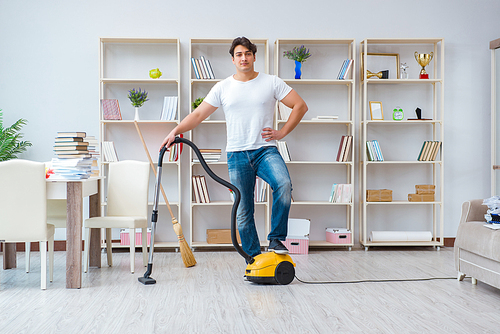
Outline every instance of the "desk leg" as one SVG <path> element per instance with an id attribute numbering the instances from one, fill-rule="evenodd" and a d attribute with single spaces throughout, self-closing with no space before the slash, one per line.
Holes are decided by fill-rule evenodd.
<path id="1" fill-rule="evenodd" d="M 81 288 L 82 274 L 82 225 L 83 203 L 83 187 L 81 182 L 67 182 L 67 206 L 66 251 L 67 255 L 66 260 L 66 288 Z"/>
<path id="2" fill-rule="evenodd" d="M 94 228 L 90 230 L 90 232 L 89 267 L 101 267 L 101 228 Z M 97 193 L 89 197 L 89 217 L 97 217 L 101 216 L 100 193 L 99 194 L 100 186 L 100 180 L 98 180 Z"/>
<path id="3" fill-rule="evenodd" d="M 16 243 L 3 243 L 3 269 L 11 269 L 16 268 L 17 264 L 16 257 Z"/>

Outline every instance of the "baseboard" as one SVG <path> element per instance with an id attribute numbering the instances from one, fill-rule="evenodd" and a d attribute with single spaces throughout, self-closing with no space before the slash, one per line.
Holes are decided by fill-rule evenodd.
<path id="1" fill-rule="evenodd" d="M 66 251 L 66 241 L 64 240 L 55 240 L 54 243 L 54 250 L 57 251 Z M 444 238 L 444 247 L 454 247 L 455 237 L 450 237 L 448 238 Z M 37 242 L 32 242 L 31 245 L 31 251 L 39 251 L 39 243 Z M 25 250 L 25 244 L 23 243 L 16 243 L 16 249 L 21 252 Z M 0 251 L 3 251 L 3 243 L 0 243 Z M 113 242 L 120 242 L 119 238 L 118 240 L 113 240 Z M 83 249 L 84 243 L 82 240 L 82 251 Z"/>

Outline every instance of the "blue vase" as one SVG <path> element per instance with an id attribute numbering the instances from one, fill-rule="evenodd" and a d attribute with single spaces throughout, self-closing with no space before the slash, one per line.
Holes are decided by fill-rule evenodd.
<path id="1" fill-rule="evenodd" d="M 301 79 L 301 69 L 302 63 L 298 61 L 295 61 L 295 79 Z"/>

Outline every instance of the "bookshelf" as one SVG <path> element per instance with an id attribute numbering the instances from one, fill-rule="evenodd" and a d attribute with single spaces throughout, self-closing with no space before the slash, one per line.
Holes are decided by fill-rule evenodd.
<path id="1" fill-rule="evenodd" d="M 275 43 L 275 73 L 294 89 L 308 104 L 309 110 L 296 128 L 286 137 L 282 139 L 287 142 L 291 158 L 287 165 L 292 179 L 293 193 L 293 200 L 290 212 L 290 218 L 305 218 L 311 221 L 309 241 L 310 247 L 346 247 L 350 250 L 354 243 L 338 245 L 327 242 L 325 231 L 327 227 L 346 228 L 353 233 L 354 223 L 354 195 L 349 203 L 333 203 L 328 200 L 334 183 L 350 185 L 352 194 L 354 189 L 354 145 L 352 144 L 347 160 L 343 162 L 335 161 L 342 135 L 350 135 L 354 144 L 355 104 L 355 80 L 353 75 L 356 71 L 357 64 L 354 62 L 345 80 L 336 79 L 344 60 L 355 58 L 355 39 L 277 39 Z M 302 66 L 302 79 L 294 79 L 294 61 L 283 57 L 283 52 L 302 45 L 309 49 L 312 55 Z M 277 107 L 275 119 L 275 128 L 279 129 L 287 122 L 281 118 Z M 337 115 L 338 119 L 326 120 L 312 120 L 323 115 Z M 321 148 L 312 150 L 312 146 Z"/>
<path id="2" fill-rule="evenodd" d="M 156 172 L 159 147 L 165 135 L 179 123 L 179 101 L 177 105 L 177 117 L 170 121 L 160 120 L 165 95 L 180 97 L 180 41 L 174 38 L 138 38 L 107 37 L 99 39 L 99 99 L 118 99 L 122 120 L 105 120 L 101 104 L 99 102 L 100 141 L 113 141 L 119 160 L 130 160 L 149 161 L 148 156 L 149 152 Z M 179 161 L 169 162 L 165 156 L 161 182 L 174 214 L 180 223 L 181 203 L 181 166 Z M 155 247 L 179 248 L 177 238 L 172 229 L 171 218 L 164 200 L 160 195 L 158 225 L 156 233 Z M 139 110 L 140 120 L 134 123 L 134 109 L 128 98 L 128 91 L 134 88 L 148 91 L 148 100 Z M 155 173 L 151 169 L 148 221 L 152 210 L 154 186 L 156 182 Z M 103 161 L 101 154 L 100 175 L 107 176 L 109 162 Z M 103 182 L 101 191 L 103 214 L 106 207 L 106 182 Z M 150 79 L 149 70 L 160 68 L 162 75 L 159 79 Z M 119 229 L 112 231 L 112 239 L 119 239 Z M 113 244 L 114 248 L 120 245 Z"/>
<path id="3" fill-rule="evenodd" d="M 193 161 L 195 153 L 189 149 L 190 173 L 189 177 L 190 183 L 189 197 L 190 201 L 190 227 L 189 238 L 192 248 L 233 248 L 232 244 L 209 244 L 206 240 L 206 229 L 230 229 L 230 214 L 233 203 L 229 191 L 211 179 L 205 172 L 201 164 Z M 189 47 L 190 88 L 189 97 L 191 113 L 192 109 L 191 103 L 200 97 L 205 97 L 213 86 L 218 82 L 234 74 L 235 70 L 229 52 L 233 39 L 215 38 L 192 38 Z M 201 149 L 222 149 L 221 157 L 218 162 L 208 162 L 209 166 L 216 174 L 225 179 L 229 180 L 225 148 L 226 144 L 226 124 L 223 110 L 219 108 L 206 120 L 190 132 L 190 139 Z M 266 247 L 268 243 L 266 238 L 269 231 L 270 204 L 269 199 L 269 190 L 266 190 L 266 201 L 255 203 L 255 220 L 262 247 Z M 269 48 L 267 39 L 250 39 L 257 47 L 255 68 L 256 72 L 269 73 Z M 211 203 L 195 203 L 193 192 L 192 175 L 205 175 Z M 203 56 L 208 59 L 215 75 L 215 79 L 197 79 L 191 64 L 191 58 L 199 59 Z"/>
<path id="4" fill-rule="evenodd" d="M 443 145 L 444 132 L 444 40 L 440 38 L 412 39 L 365 39 L 360 44 L 361 77 L 360 94 L 360 103 L 359 182 L 359 239 L 366 251 L 372 246 L 432 246 L 438 249 L 443 245 L 444 217 L 443 211 L 444 171 L 444 158 L 442 145 L 434 161 L 418 161 L 419 153 L 425 141 L 440 141 Z M 420 231 L 431 231 L 431 240 L 406 240 L 402 238 L 372 240 L 371 231 L 397 232 Z M 415 185 L 428 184 L 435 186 L 434 201 L 422 202 L 412 202 L 408 200 L 408 195 L 415 192 Z M 369 189 L 392 189 L 392 202 L 367 202 L 366 195 Z M 419 79 L 420 66 L 415 59 L 415 51 L 428 54 L 433 53 L 433 60 L 425 67 L 430 79 Z M 366 141 L 378 140 L 384 157 L 383 161 L 368 161 Z M 371 120 L 369 101 L 381 101 L 384 113 L 383 120 Z M 366 69 L 374 73 L 389 69 L 389 79 L 368 78 Z M 395 107 L 404 109 L 404 118 L 400 120 L 393 120 L 392 114 Z M 398 75 L 400 63 L 409 65 L 407 80 Z M 417 117 L 415 111 L 417 107 L 421 109 L 424 120 L 408 120 Z"/>

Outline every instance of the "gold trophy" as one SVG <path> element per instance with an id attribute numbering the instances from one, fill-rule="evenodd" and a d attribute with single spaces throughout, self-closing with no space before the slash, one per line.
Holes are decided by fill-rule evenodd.
<path id="1" fill-rule="evenodd" d="M 416 51 L 414 54 L 417 62 L 422 68 L 420 72 L 419 78 L 422 79 L 427 79 L 430 77 L 429 76 L 425 70 L 425 66 L 429 64 L 433 57 L 433 51 L 429 54 L 420 54 Z"/>

